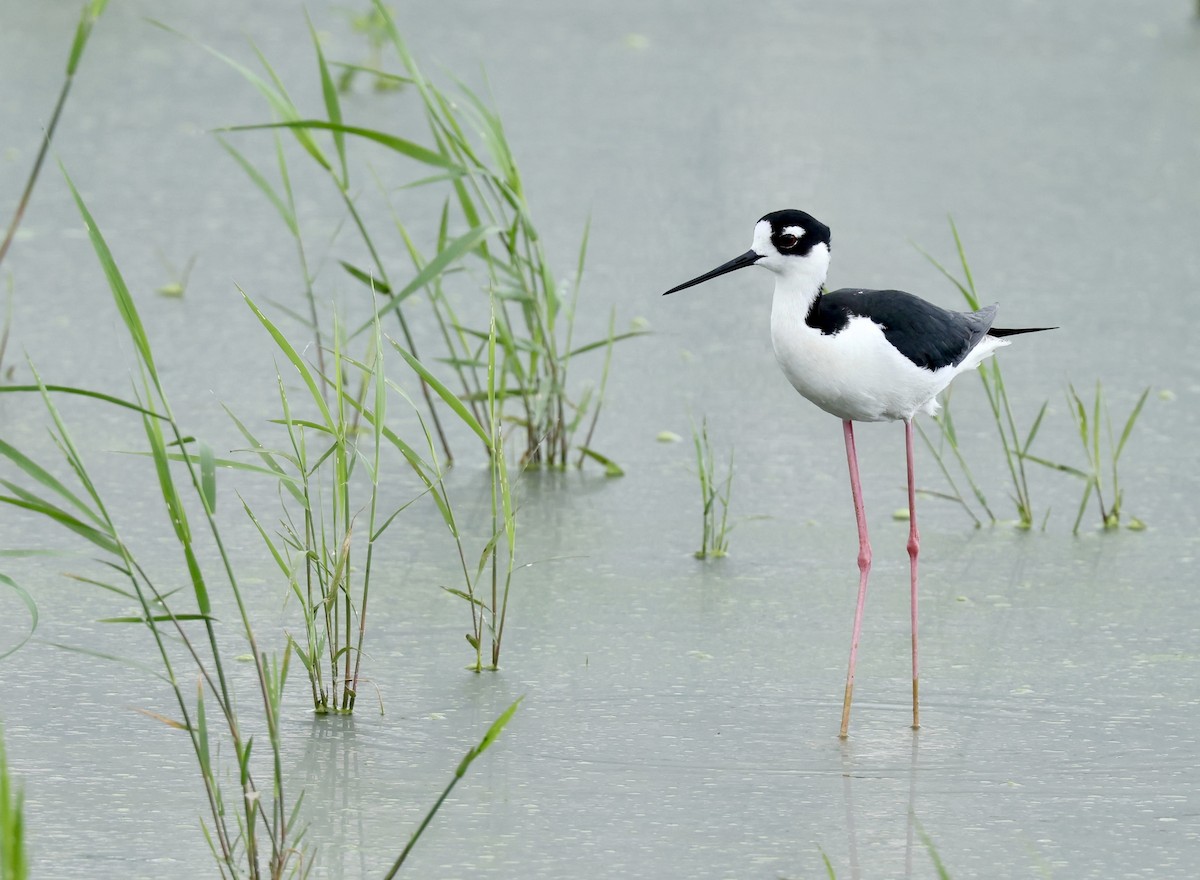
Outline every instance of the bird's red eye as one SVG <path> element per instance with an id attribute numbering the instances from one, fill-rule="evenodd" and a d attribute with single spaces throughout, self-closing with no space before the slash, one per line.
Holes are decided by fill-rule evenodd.
<path id="1" fill-rule="evenodd" d="M 784 234 L 779 236 L 779 244 L 781 248 L 792 248 L 797 244 L 798 239 L 795 235 L 789 234 Z"/>

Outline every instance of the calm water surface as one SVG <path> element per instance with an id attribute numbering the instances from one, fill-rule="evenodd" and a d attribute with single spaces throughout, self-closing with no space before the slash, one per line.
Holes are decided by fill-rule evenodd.
<path id="1" fill-rule="evenodd" d="M 1190 877 L 1200 856 L 1200 673 L 1196 472 L 1190 439 L 1200 424 L 1193 299 L 1200 282 L 1200 30 L 1184 0 L 1113 3 L 722 4 L 406 4 L 400 13 L 427 71 L 451 70 L 477 84 L 485 66 L 551 254 L 566 273 L 589 214 L 593 228 L 579 332 L 601 332 L 614 304 L 622 322 L 644 317 L 657 332 L 618 351 L 596 445 L 625 465 L 628 476 L 532 475 L 522 485 L 521 561 L 500 673 L 467 674 L 467 610 L 437 587 L 454 581 L 452 548 L 432 509 L 414 508 L 379 561 L 366 665 L 387 713 L 366 700 L 355 719 L 313 719 L 298 677 L 286 699 L 285 756 L 292 793 L 304 788 L 318 878 L 379 877 L 486 725 L 519 694 L 526 702 L 507 732 L 458 788 L 412 857 L 412 877 L 823 877 L 822 849 L 842 877 L 933 876 L 918 822 L 954 877 Z M 1149 531 L 1097 534 L 1091 509 L 1080 537 L 1070 536 L 1080 486 L 1067 476 L 1034 473 L 1035 504 L 1046 531 L 976 530 L 953 504 L 923 501 L 923 731 L 909 731 L 906 524 L 890 518 L 904 504 L 902 429 L 868 425 L 858 432 L 875 555 L 850 741 L 836 739 L 855 586 L 856 541 L 837 423 L 796 397 L 775 368 L 767 332 L 770 280 L 745 272 L 665 300 L 659 292 L 744 250 L 755 218 L 782 206 L 805 207 L 834 228 L 833 285 L 900 286 L 952 307 L 959 296 L 911 245 L 954 260 L 946 214 L 955 216 L 984 299 L 1001 301 L 1004 324 L 1061 326 L 1004 352 L 1005 375 L 1023 425 L 1050 399 L 1038 447 L 1049 459 L 1081 461 L 1063 390 L 1101 382 L 1119 420 L 1147 385 L 1152 397 L 1121 461 L 1127 508 Z M 260 45 L 303 106 L 319 113 L 319 86 L 299 4 L 114 3 L 97 29 L 54 145 L 111 243 L 143 310 L 177 414 L 218 449 L 241 445 L 220 404 L 254 421 L 274 414 L 273 351 L 234 285 L 260 300 L 299 304 L 300 275 L 286 230 L 207 132 L 267 118 L 259 97 L 221 63 L 142 20 L 150 15 L 250 63 L 243 33 Z M 204 799 L 183 737 L 134 710 L 173 711 L 166 693 L 150 675 L 56 647 L 57 643 L 151 662 L 149 639 L 94 620 L 130 609 L 61 576 L 87 560 L 0 560 L 38 598 L 42 619 L 35 641 L 1 665 L 9 762 L 24 785 L 34 877 L 206 877 L 212 865 L 198 827 Z M 13 280 L 12 378 L 27 380 L 26 352 L 47 378 L 124 393 L 133 359 L 65 186 L 51 163 L 3 271 Z M 14 203 L 57 90 L 76 12 L 73 4 L 0 2 L 0 206 Z M 142 461 L 104 451 L 137 448 L 139 425 L 91 405 L 63 404 L 132 539 L 166 582 L 182 571 Z M 713 564 L 694 561 L 700 514 L 689 446 L 654 441 L 706 415 L 717 450 L 737 449 L 732 556 Z M 269 510 L 269 488 L 223 476 L 220 513 L 267 640 L 297 623 L 261 550 L 240 519 L 234 487 Z M 977 379 L 965 376 L 954 398 L 965 448 L 994 508 L 1008 518 L 1007 482 Z M 411 98 L 362 92 L 346 100 L 350 118 L 421 137 Z M 40 409 L 15 395 L 0 397 L 0 436 L 52 460 Z M 318 252 L 342 219 L 323 181 L 298 173 L 300 212 Z M 336 4 L 308 4 L 332 58 L 365 56 Z M 0 512 L 2 548 L 71 544 L 7 509 Z M 450 483 L 478 533 L 485 473 L 468 456 Z M 399 211 L 427 238 L 437 204 L 421 193 L 397 196 Z M 364 306 L 328 260 L 320 291 L 351 313 Z M 182 301 L 153 295 L 193 255 L 198 264 Z M 22 606 L 0 595 L 2 637 L 20 632 Z M 383 179 L 398 184 L 420 173 L 370 153 Z M 387 500 L 399 504 L 417 491 L 398 467 Z M 238 146 L 269 163 L 270 138 L 244 135 Z M 943 492 L 931 456 L 922 457 L 922 483 Z M 413 323 L 431 341 L 431 317 L 414 304 Z M 369 204 L 375 187 L 364 167 L 357 182 Z"/>

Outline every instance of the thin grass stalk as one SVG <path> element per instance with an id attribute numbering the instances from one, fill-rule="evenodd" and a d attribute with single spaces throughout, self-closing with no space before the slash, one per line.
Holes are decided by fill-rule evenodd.
<path id="1" fill-rule="evenodd" d="M 350 646 L 352 642 L 353 608 L 350 584 L 352 565 L 351 559 L 353 526 L 351 511 L 350 483 L 352 463 L 348 448 L 344 378 L 342 370 L 343 361 L 338 325 L 335 318 L 334 331 L 334 362 L 337 424 L 334 442 L 334 536 L 344 535 L 338 559 L 338 567 L 342 577 L 337 578 L 344 612 L 342 640 L 337 653 L 342 654 L 343 672 L 340 705 L 344 711 L 347 707 L 348 698 L 347 691 L 351 682 L 351 665 Z"/>
<path id="2" fill-rule="evenodd" d="M 373 430 L 373 440 L 371 478 L 371 495 L 369 504 L 367 548 L 359 613 L 359 630 L 355 652 L 354 673 L 349 689 L 348 711 L 353 711 L 357 694 L 366 624 L 373 553 L 377 536 L 376 525 L 383 432 L 386 416 L 386 390 L 382 334 L 378 320 L 376 320 L 373 346 L 375 353 L 374 371 L 372 379 L 375 394 L 371 423 Z"/>
<path id="3" fill-rule="evenodd" d="M 477 420 L 482 418 L 482 413 L 477 408 L 477 401 L 481 398 L 482 386 L 474 370 L 464 370 L 461 361 L 475 360 L 476 356 L 470 347 L 459 320 L 442 287 L 442 274 L 440 273 L 424 287 L 447 351 L 451 354 L 450 364 L 462 385 L 465 399 L 470 405 Z M 420 252 L 397 213 L 382 183 L 377 181 L 389 207 L 394 224 L 403 241 L 415 271 L 420 275 L 429 263 Z M 449 204 L 448 200 L 443 204 L 437 240 L 437 251 L 444 251 L 448 242 L 448 212 Z"/>
<path id="4" fill-rule="evenodd" d="M 976 528 L 980 528 L 982 523 L 962 497 L 962 494 L 945 463 L 942 455 L 932 442 L 919 422 L 915 425 L 926 446 L 930 451 L 941 472 L 951 487 L 954 493 L 953 500 L 959 504 L 973 521 Z"/>
<path id="5" fill-rule="evenodd" d="M 422 75 L 386 9 L 377 2 L 377 12 L 411 78 L 420 92 L 430 130 L 437 146 L 449 160 L 460 165 L 466 174 L 453 180 L 453 186 L 465 217 L 471 225 L 486 221 L 500 227 L 502 258 L 482 243 L 479 249 L 495 291 L 506 287 L 498 283 L 498 272 L 506 275 L 519 295 L 528 342 L 513 359 L 512 374 L 520 380 L 516 391 L 524 411 L 523 425 L 526 436 L 525 460 L 553 466 L 565 465 L 570 443 L 567 386 L 571 346 L 559 348 L 558 326 L 563 304 L 547 262 L 540 238 L 532 223 L 521 179 L 500 120 L 471 90 L 459 83 L 471 115 L 497 169 L 490 168 L 470 146 L 456 116 L 460 111 Z M 505 297 L 496 309 L 499 336 L 503 344 L 507 361 L 514 352 L 515 326 Z M 566 319 L 568 339 L 573 329 L 573 308 Z M 519 359 L 525 362 L 516 370 Z"/>
<path id="6" fill-rule="evenodd" d="M 318 610 L 323 619 L 325 632 L 329 634 L 331 623 L 324 569 L 320 562 L 315 519 L 313 513 L 314 504 L 305 430 L 293 421 L 282 377 L 277 375 L 278 388 L 285 424 L 295 457 L 298 473 L 302 482 L 303 508 L 303 538 L 299 548 L 304 560 L 306 612 L 306 634 L 311 664 L 309 671 L 314 691 L 314 709 L 319 713 L 328 709 L 330 697 L 326 690 L 322 673 L 323 661 L 319 656 L 322 640 L 327 647 L 329 639 L 321 640 L 318 636 L 313 616 Z M 314 582 L 320 599 L 314 597 Z"/>
<path id="7" fill-rule="evenodd" d="M 1011 463 L 1015 458 L 1014 485 L 1018 499 L 1018 506 L 1022 526 L 1027 528 L 1033 525 L 1033 513 L 1020 442 L 1008 395 L 1002 379 L 998 364 L 993 364 L 994 377 L 998 390 L 998 396 L 1003 401 L 1004 412 L 1008 427 L 1008 437 L 1001 431 L 1006 456 L 1010 461 L 1010 470 L 1014 467 Z"/>
<path id="8" fill-rule="evenodd" d="M 490 422 L 492 431 L 492 473 L 491 486 L 493 535 L 492 544 L 492 670 L 498 668 L 515 560 L 516 523 L 511 486 L 504 449 L 502 414 L 502 402 L 497 394 L 495 322 L 493 317 L 489 337 L 488 377 Z M 497 613 L 498 563 L 497 552 L 498 536 L 502 533 L 505 539 L 505 569 L 503 587 L 499 600 L 500 604 Z M 505 372 L 502 362 L 500 366 L 499 384 L 501 388 L 505 385 Z M 499 523 L 497 519 L 498 506 L 500 516 Z"/>
<path id="9" fill-rule="evenodd" d="M 455 770 L 454 776 L 422 820 L 395 862 L 385 876 L 383 880 L 393 880 L 414 847 L 444 802 L 475 760 L 486 751 L 498 737 L 511 720 L 524 697 L 520 697 L 515 701 L 492 723 L 479 743 L 468 751 Z"/>
<path id="10" fill-rule="evenodd" d="M 5 308 L 4 319 L 0 327 L 0 384 L 4 379 L 4 363 L 7 351 L 12 323 L 13 307 L 13 288 L 11 274 L 8 279 L 5 301 Z"/>
<path id="11" fill-rule="evenodd" d="M 467 634 L 467 640 L 475 652 L 474 672 L 482 671 L 482 641 L 485 622 L 484 602 L 476 595 L 476 587 L 487 562 L 487 549 L 482 555 L 474 577 L 471 573 L 461 535 L 444 482 L 444 475 L 431 434 L 417 411 L 433 466 L 428 468 L 412 449 L 390 430 L 384 428 L 384 436 L 400 450 L 419 477 L 431 492 L 455 543 L 463 576 L 464 590 L 445 588 L 449 592 L 467 601 L 472 614 L 472 632 Z M 493 447 L 493 435 L 477 421 L 463 402 L 422 364 L 393 340 L 388 340 L 413 370 L 430 385 L 439 396 L 482 441 L 490 451 Z M 412 401 L 400 386 L 388 380 L 388 385 L 399 394 L 412 406 Z"/>
<path id="12" fill-rule="evenodd" d="M 66 66 L 63 84 L 24 189 L 0 245 L 0 264 L 2 264 L 23 218 L 50 147 L 59 120 L 69 94 L 79 65 L 95 24 L 107 5 L 108 0 L 88 0 L 82 6 L 80 17 Z"/>
<path id="13" fill-rule="evenodd" d="M 595 404 L 592 410 L 592 416 L 582 445 L 577 467 L 582 467 L 584 455 L 592 448 L 592 440 L 604 401 L 608 378 L 610 373 L 612 354 L 615 341 L 615 328 L 616 310 L 614 306 L 610 311 L 607 342 L 605 349 L 605 357 Z"/>

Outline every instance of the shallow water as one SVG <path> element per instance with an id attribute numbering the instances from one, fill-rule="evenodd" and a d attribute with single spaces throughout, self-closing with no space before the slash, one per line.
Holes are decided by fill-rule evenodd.
<path id="1" fill-rule="evenodd" d="M 629 475 L 532 475 L 523 485 L 521 561 L 500 673 L 466 674 L 466 608 L 436 588 L 454 577 L 449 544 L 430 510 L 415 510 L 381 560 L 367 649 L 386 715 L 361 702 L 355 719 L 313 719 L 295 678 L 284 722 L 290 785 L 304 788 L 319 877 L 379 877 L 487 724 L 519 694 L 526 702 L 502 738 L 471 770 L 412 855 L 412 876 L 821 877 L 823 849 L 841 877 L 933 876 L 914 816 L 953 876 L 1186 877 L 1200 854 L 1198 811 L 1197 477 L 1187 439 L 1200 424 L 1191 299 L 1200 280 L 1195 237 L 1200 188 L 1200 32 L 1185 1 L 1135 4 L 859 4 L 812 8 L 770 3 L 697 12 L 693 4 L 606 4 L 603 11 L 546 3 L 405 6 L 410 43 L 422 58 L 470 78 L 484 64 L 551 251 L 567 271 L 587 215 L 593 224 L 581 325 L 598 333 L 614 303 L 622 320 L 645 316 L 657 332 L 618 351 L 597 442 Z M 901 428 L 865 425 L 858 438 L 876 555 L 849 743 L 836 738 L 856 580 L 854 527 L 837 423 L 796 398 L 775 367 L 767 337 L 768 277 L 745 272 L 664 300 L 657 293 L 744 250 L 755 218 L 785 204 L 809 209 L 834 228 L 833 285 L 898 285 L 952 307 L 958 295 L 909 244 L 954 261 L 945 213 L 955 215 L 985 300 L 1000 300 L 1004 324 L 1062 326 L 1004 352 L 1005 377 L 1024 423 L 1050 398 L 1039 447 L 1047 457 L 1079 462 L 1063 389 L 1101 381 L 1119 418 L 1148 384 L 1154 391 L 1121 462 L 1127 509 L 1150 525 L 1140 533 L 1070 532 L 1080 487 L 1066 476 L 1034 474 L 1035 503 L 1047 530 L 975 529 L 952 504 L 922 501 L 922 732 L 909 731 L 906 526 L 889 515 L 904 504 Z M 98 27 L 55 144 L 138 295 L 177 413 L 218 448 L 240 445 L 219 403 L 251 416 L 273 412 L 272 351 L 233 285 L 260 299 L 298 303 L 298 269 L 282 226 L 206 131 L 266 117 L 257 95 L 209 56 L 141 21 L 149 14 L 243 59 L 240 32 L 252 34 L 306 107 L 321 105 L 299 7 L 115 3 Z M 204 804 L 183 738 L 133 709 L 172 710 L 154 678 L 52 646 L 131 654 L 131 631 L 91 622 L 129 609 L 58 575 L 87 563 L 0 560 L 37 597 L 43 619 L 34 642 L 2 664 L 9 760 L 25 788 L 34 876 L 201 877 L 211 866 L 197 823 Z M 28 352 L 47 378 L 122 392 L 133 360 L 68 194 L 49 166 L 4 271 L 13 274 L 13 353 Z M 0 205 L 15 200 L 58 85 L 75 9 L 0 0 L 0 75 L 18 84 L 0 105 Z M 732 556 L 706 565 L 691 558 L 700 536 L 690 446 L 654 440 L 706 415 L 717 450 L 737 449 Z M 116 508 L 155 569 L 173 571 L 176 550 L 157 522 L 159 503 L 138 459 L 97 455 Z M 231 487 L 269 504 L 265 488 L 223 477 L 221 512 L 267 639 L 294 622 L 253 535 L 244 532 Z M 1012 513 L 979 382 L 965 376 L 953 401 L 973 466 L 1000 514 Z M 97 450 L 136 448 L 138 425 L 90 406 L 66 405 L 72 424 Z M 3 438 L 49 457 L 37 406 L 0 396 Z M 319 242 L 340 219 L 321 184 L 300 193 L 308 231 Z M 334 58 L 362 54 L 333 7 L 309 6 Z M 361 119 L 406 120 L 409 99 L 360 93 L 347 107 Z M 40 527 L 6 509 L 0 515 L 4 548 L 47 543 Z M 173 301 L 151 294 L 170 277 L 157 252 L 178 266 L 199 254 L 187 296 Z M 467 462 L 451 483 L 464 508 L 480 508 L 484 474 Z M 322 290 L 353 310 L 358 292 L 325 269 Z M 24 618 L 0 595 L 4 636 Z M 390 497 L 398 503 L 416 491 L 399 473 Z M 268 138 L 237 142 L 265 162 Z M 927 455 L 921 482 L 944 490 Z"/>

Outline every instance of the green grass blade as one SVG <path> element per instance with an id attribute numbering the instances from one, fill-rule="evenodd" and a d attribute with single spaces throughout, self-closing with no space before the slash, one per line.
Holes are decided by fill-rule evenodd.
<path id="1" fill-rule="evenodd" d="M 96 223 L 66 170 L 60 163 L 60 168 L 87 228 L 89 237 L 107 279 L 119 312 L 142 361 L 157 387 L 158 378 L 148 338 L 128 288 L 112 255 Z"/>
<path id="2" fill-rule="evenodd" d="M 457 778 L 462 778 L 470 767 L 471 763 L 486 751 L 500 735 L 515 714 L 524 697 L 520 697 L 509 706 L 489 727 L 479 744 L 469 751 L 464 757 L 454 773 Z"/>
<path id="3" fill-rule="evenodd" d="M 295 131 L 323 130 L 345 135 L 350 135 L 372 141 L 423 164 L 446 169 L 458 173 L 466 173 L 459 165 L 443 155 L 406 139 L 377 130 L 314 119 L 289 119 L 279 122 L 225 127 L 222 131 L 246 131 L 283 128 Z"/>
<path id="4" fill-rule="evenodd" d="M 40 393 L 43 389 L 48 392 L 63 393 L 95 399 L 120 407 L 132 410 L 141 414 L 157 418 L 167 418 L 162 415 L 135 403 L 107 394 L 71 386 L 45 384 L 41 386 L 35 385 L 0 385 L 0 393 Z"/>
<path id="5" fill-rule="evenodd" d="M 1094 476 L 1088 475 L 1085 488 L 1072 529 L 1072 534 L 1078 534 L 1079 529 L 1086 507 L 1096 483 Z"/>
<path id="6" fill-rule="evenodd" d="M 980 303 L 962 241 L 952 216 L 948 218 L 965 279 L 969 294 L 967 298 L 971 308 L 978 310 L 980 307 Z"/>
<path id="7" fill-rule="evenodd" d="M 279 80 L 265 58 L 255 46 L 254 50 L 276 85 L 274 86 L 263 78 L 229 56 L 209 46 L 195 40 L 183 33 L 157 20 L 148 19 L 149 23 L 192 43 L 225 63 L 236 71 L 260 92 L 278 115 L 284 120 L 295 120 L 299 118 L 298 110 L 282 88 Z M 330 171 L 332 166 L 306 130 L 300 129 L 293 132 L 297 140 L 306 152 L 320 165 Z"/>
<path id="8" fill-rule="evenodd" d="M 36 513 L 54 521 L 87 540 L 104 551 L 116 555 L 120 555 L 119 547 L 110 534 L 88 525 L 61 509 L 43 500 L 35 500 L 37 496 L 21 497 L 27 494 L 22 491 L 14 497 L 0 495 L 0 503 L 27 510 Z M 9 489 L 16 489 L 10 485 Z"/>
<path id="9" fill-rule="evenodd" d="M 243 170 L 255 185 L 267 198 L 274 207 L 294 237 L 299 237 L 298 223 L 294 213 L 283 199 L 260 172 L 246 159 L 244 155 L 230 144 L 223 138 L 217 135 L 217 141 L 229 154 Z"/>
<path id="10" fill-rule="evenodd" d="M 313 375 L 307 364 L 283 334 L 266 316 L 243 290 L 239 287 L 245 301 L 274 340 L 277 346 L 298 371 L 320 411 L 329 430 L 336 431 L 336 424 Z"/>
<path id="11" fill-rule="evenodd" d="M 392 296 L 392 292 L 387 283 L 381 279 L 376 277 L 370 273 L 355 266 L 345 261 L 339 260 L 340 264 L 346 272 L 376 293 L 382 295 Z"/>
<path id="12" fill-rule="evenodd" d="M 122 616 L 97 619 L 98 623 L 131 623 L 146 624 L 152 622 L 164 622 L 198 620 L 211 621 L 217 621 L 212 615 L 197 613 L 179 613 L 171 612 L 164 614 L 152 615 L 148 617 L 136 616 Z"/>
<path id="13" fill-rule="evenodd" d="M 343 123 L 338 91 L 329 71 L 328 66 L 315 29 L 306 10 L 305 14 L 318 62 L 324 102 L 329 122 L 335 126 L 332 130 L 333 138 L 341 169 L 340 187 L 344 189 L 349 188 L 349 178 L 345 146 L 345 135 L 341 128 Z"/>
<path id="14" fill-rule="evenodd" d="M 378 80 L 398 85 L 413 85 L 413 78 L 381 70 L 378 68 L 365 65 L 336 61 L 331 61 L 330 66 L 345 71 L 366 74 Z"/>
<path id="15" fill-rule="evenodd" d="M 836 880 L 836 874 L 830 859 L 823 849 L 818 846 L 819 851 L 829 880 Z"/>
<path id="16" fill-rule="evenodd" d="M 72 46 L 69 55 L 65 74 L 69 77 L 74 76 L 79 64 L 95 23 L 106 7 L 108 0 L 89 0 L 83 7 Z"/>
<path id="17" fill-rule="evenodd" d="M 0 455 L 8 458 L 30 477 L 62 498 L 98 525 L 104 526 L 103 519 L 55 477 L 31 459 L 2 439 L 0 439 Z"/>
<path id="18" fill-rule="evenodd" d="M 135 603 L 139 601 L 136 593 L 98 579 L 76 574 L 67 573 L 63 576 L 74 581 L 96 587 L 111 592 Z M 121 572 L 127 576 L 128 572 Z M 166 595 L 160 597 L 165 599 Z"/>
<path id="19" fill-rule="evenodd" d="M 921 825 L 917 822 L 917 827 L 919 835 L 934 865 L 939 880 L 951 880 L 950 875 L 943 863 L 930 837 Z"/>
<path id="20" fill-rule="evenodd" d="M 496 231 L 493 227 L 479 226 L 473 228 L 449 244 L 432 258 L 406 286 L 389 299 L 386 305 L 376 311 L 375 316 L 357 329 L 352 336 L 356 336 L 373 326 L 374 321 L 399 308 L 406 298 L 438 277 L 450 266 L 477 247 L 486 237 Z"/>
<path id="21" fill-rule="evenodd" d="M 1047 468 L 1070 474 L 1085 480 L 1090 479 L 1091 475 L 1075 467 L 1051 461 L 1041 457 L 1030 454 L 1023 454 L 1022 457 L 1026 460 Z"/>
<path id="22" fill-rule="evenodd" d="M 929 253 L 919 246 L 914 244 L 915 249 L 948 280 L 958 289 L 965 301 L 975 309 L 978 305 L 972 305 L 973 296 L 970 290 L 934 257 Z"/>
<path id="23" fill-rule="evenodd" d="M 1121 434 L 1113 455 L 1114 463 L 1120 456 L 1147 399 L 1151 387 L 1147 387 L 1142 393 L 1126 422 Z"/>
<path id="24" fill-rule="evenodd" d="M 1026 440 L 1023 446 L 1020 450 L 1020 454 L 1024 457 L 1027 453 L 1039 429 L 1048 407 L 1048 401 L 1044 401 L 1027 435 Z"/>
<path id="25" fill-rule="evenodd" d="M 284 120 L 300 120 L 300 113 L 291 99 L 281 79 L 260 49 L 252 42 L 252 48 L 261 64 L 273 83 L 273 94 L 263 93 Z M 293 135 L 319 166 L 333 174 L 332 165 L 307 131 L 300 129 L 293 129 Z"/>
<path id="26" fill-rule="evenodd" d="M 566 358 L 572 358 L 577 355 L 589 352 L 597 349 L 606 348 L 617 341 L 647 335 L 649 335 L 651 331 L 643 329 L 636 329 L 607 337 L 588 343 L 568 352 Z"/>
<path id="27" fill-rule="evenodd" d="M 469 767 L 495 740 L 511 720 L 524 697 L 520 697 L 508 707 L 502 715 L 493 722 L 478 745 L 471 749 L 456 768 L 454 776 L 441 795 L 428 812 L 391 868 L 383 880 L 393 880 L 411 851 L 442 805 L 459 780 L 463 777 Z"/>
<path id="28" fill-rule="evenodd" d="M 482 439 L 489 451 L 493 449 L 491 437 L 459 397 L 439 380 L 418 360 L 393 340 L 388 339 L 392 345 L 401 355 L 413 370 L 420 376 L 473 432 Z"/>
<path id="29" fill-rule="evenodd" d="M 201 478 L 201 494 L 209 514 L 216 512 L 217 497 L 216 492 L 216 460 L 212 449 L 207 443 L 199 442 L 198 447 L 198 455 Z"/>
<path id="30" fill-rule="evenodd" d="M 625 471 L 615 461 L 592 449 L 587 447 L 578 447 L 581 454 L 593 460 L 602 465 L 605 469 L 605 476 L 610 477 L 620 477 L 625 475 Z"/>
<path id="31" fill-rule="evenodd" d="M 39 619 L 37 606 L 30 594 L 16 582 L 6 575 L 0 572 L 0 585 L 6 586 L 16 594 L 26 607 L 29 612 L 31 620 L 29 629 L 21 639 L 13 646 L 0 652 L 0 660 L 12 655 L 27 643 L 37 629 Z"/>

